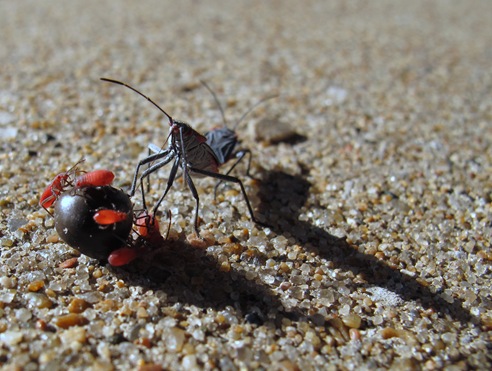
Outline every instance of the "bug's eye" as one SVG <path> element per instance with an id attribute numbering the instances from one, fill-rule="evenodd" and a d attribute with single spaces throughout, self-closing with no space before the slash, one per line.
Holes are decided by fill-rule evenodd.
<path id="1" fill-rule="evenodd" d="M 174 124 L 173 125 L 171 128 L 171 129 L 174 134 L 178 134 L 180 129 L 180 125 Z"/>
<path id="2" fill-rule="evenodd" d="M 173 133 L 175 134 L 179 134 L 180 130 L 182 132 L 184 136 L 186 136 L 190 135 L 191 131 L 191 130 L 190 126 L 184 123 L 181 123 L 175 122 L 172 128 Z"/>

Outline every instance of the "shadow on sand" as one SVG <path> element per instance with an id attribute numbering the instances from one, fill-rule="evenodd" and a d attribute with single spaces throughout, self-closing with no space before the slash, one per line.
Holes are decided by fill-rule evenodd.
<path id="1" fill-rule="evenodd" d="M 116 269 L 115 273 L 123 278 L 127 283 L 155 290 L 163 290 L 168 296 L 168 304 L 184 303 L 196 306 L 205 310 L 210 307 L 219 310 L 231 306 L 248 322 L 260 324 L 266 321 L 273 321 L 278 328 L 283 318 L 307 320 L 309 316 L 304 309 L 296 308 L 286 311 L 276 293 L 268 286 L 256 281 L 247 279 L 242 271 L 232 270 L 225 272 L 219 270 L 220 263 L 211 255 L 182 241 L 176 241 L 165 251 L 157 255 L 150 264 L 143 261 L 136 262 L 123 270 Z M 274 171 L 266 174 L 261 183 L 259 194 L 261 200 L 260 209 L 272 226 L 271 229 L 277 234 L 292 238 L 308 252 L 316 254 L 334 264 L 336 268 L 353 271 L 354 275 L 362 274 L 366 282 L 353 285 L 378 286 L 396 293 L 405 301 L 416 300 L 426 308 L 432 308 L 442 316 L 447 315 L 466 324 L 473 317 L 457 300 L 450 304 L 408 275 L 392 268 L 373 256 L 359 252 L 355 246 L 351 246 L 344 240 L 331 235 L 323 229 L 298 219 L 300 211 L 309 194 L 310 183 L 302 177 Z M 254 263 L 258 265 L 264 264 L 264 257 L 256 257 Z M 323 325 L 323 320 L 318 317 L 310 317 L 316 324 Z"/>
<path id="2" fill-rule="evenodd" d="M 297 243 L 306 250 L 334 263 L 336 268 L 352 271 L 356 275 L 362 274 L 367 283 L 363 283 L 368 287 L 377 286 L 390 290 L 406 301 L 413 300 L 420 302 L 425 308 L 432 308 L 441 315 L 448 315 L 455 320 L 465 323 L 471 320 L 472 316 L 461 304 L 457 299 L 450 303 L 441 298 L 439 294 L 433 293 L 425 286 L 421 284 L 413 277 L 390 267 L 372 255 L 359 252 L 356 246 L 349 245 L 344 238 L 337 238 L 323 229 L 306 222 L 298 220 L 300 210 L 306 201 L 309 193 L 310 183 L 302 177 L 294 176 L 281 172 L 270 172 L 262 182 L 262 187 L 260 197 L 262 201 L 261 209 L 270 221 L 276 221 L 272 228 L 277 234 L 281 235 L 288 231 L 289 235 L 295 239 Z M 277 212 L 287 205 L 294 212 L 286 217 L 285 213 Z"/>

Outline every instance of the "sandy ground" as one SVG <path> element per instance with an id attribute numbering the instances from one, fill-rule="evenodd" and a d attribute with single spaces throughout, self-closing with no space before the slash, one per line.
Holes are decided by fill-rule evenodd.
<path id="1" fill-rule="evenodd" d="M 492 298 L 491 294 L 492 104 L 492 4 L 488 1 L 377 1 L 234 1 L 140 1 L 0 1 L 0 119 L 1 155 L 0 206 L 0 363 L 10 370 L 61 369 L 240 369 L 304 370 L 319 369 L 490 369 L 491 361 Z M 212 95 L 199 82 L 204 79 L 214 89 L 232 126 L 245 111 L 262 98 L 276 93 L 278 97 L 263 103 L 236 128 L 243 147 L 253 150 L 251 172 L 257 180 L 247 179 L 243 165 L 232 173 L 243 180 L 257 217 L 272 224 L 266 229 L 252 223 L 238 188 L 231 184 L 219 189 L 216 201 L 213 196 L 214 179 L 194 180 L 200 196 L 200 230 L 208 239 L 208 246 L 198 248 L 186 240 L 192 232 L 194 201 L 183 181 L 176 181 L 162 207 L 172 211 L 171 233 L 164 246 L 124 268 L 115 268 L 80 254 L 58 238 L 52 217 L 38 206 L 39 195 L 53 177 L 85 157 L 81 170 L 108 168 L 116 174 L 114 185 L 128 191 L 136 164 L 145 155 L 147 143 L 164 144 L 168 131 L 167 120 L 150 104 L 126 88 L 99 81 L 102 76 L 127 81 L 150 96 L 174 118 L 188 122 L 201 133 L 223 124 Z M 163 192 L 168 167 L 152 177 L 149 204 L 153 204 Z M 72 267 L 59 267 L 63 261 L 79 257 Z M 167 218 L 162 216 L 161 231 L 167 231 Z"/>

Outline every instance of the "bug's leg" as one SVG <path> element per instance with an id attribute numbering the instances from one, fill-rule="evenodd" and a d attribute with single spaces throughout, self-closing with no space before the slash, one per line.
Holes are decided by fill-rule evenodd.
<path id="1" fill-rule="evenodd" d="M 46 212 L 52 217 L 54 217 L 54 215 L 47 209 L 49 208 L 44 207 L 46 206 L 41 205 Z"/>
<path id="2" fill-rule="evenodd" d="M 156 154 L 161 153 L 165 151 L 163 148 L 151 143 L 147 145 L 149 146 L 148 147 L 149 155 L 152 153 Z"/>
<path id="3" fill-rule="evenodd" d="M 180 156 L 175 156 L 175 160 L 172 168 L 169 175 L 166 188 L 164 193 L 160 198 L 154 207 L 153 212 L 154 217 L 156 216 L 157 210 L 167 194 L 173 183 L 180 163 Z"/>
<path id="4" fill-rule="evenodd" d="M 183 169 L 183 175 L 190 189 L 193 196 L 196 201 L 195 215 L 194 218 L 194 229 L 197 236 L 200 237 L 200 234 L 198 228 L 198 220 L 199 202 L 199 198 L 198 193 L 187 168 Z"/>
<path id="5" fill-rule="evenodd" d="M 251 156 L 251 151 L 249 149 L 245 149 L 239 151 L 235 153 L 236 160 L 234 163 L 224 175 L 229 175 L 232 171 L 242 160 L 247 154 L 248 156 L 248 162 L 247 166 L 246 175 L 251 178 L 251 176 L 249 173 L 251 164 L 252 154 Z M 215 185 L 214 190 L 214 200 L 216 199 L 219 186 L 222 184 L 223 180 L 221 180 Z"/>
<path id="6" fill-rule="evenodd" d="M 149 144 L 148 145 L 148 157 L 149 157 L 153 154 L 158 154 L 164 152 L 164 150 L 163 148 L 151 143 Z M 151 192 L 150 191 L 150 173 L 149 176 L 147 178 L 147 193 Z M 147 169 L 151 167 L 152 165 L 149 161 Z"/>
<path id="7" fill-rule="evenodd" d="M 149 156 L 141 160 L 137 165 L 134 175 L 130 191 L 130 197 L 134 196 L 136 189 L 137 185 L 138 175 L 141 165 L 142 166 L 146 164 L 151 163 L 155 161 L 165 157 L 169 154 L 170 150 L 166 150 Z M 147 169 L 146 168 L 146 173 L 149 169 L 151 168 Z"/>
<path id="8" fill-rule="evenodd" d="M 146 209 L 145 194 L 144 190 L 143 179 L 156 170 L 170 162 L 175 155 L 173 151 L 167 150 L 160 153 L 149 156 L 138 163 L 135 173 L 130 192 L 130 197 L 132 197 L 135 193 L 136 186 L 140 167 L 148 163 L 164 158 L 163 160 L 151 166 L 143 172 L 140 178 L 140 184 L 142 196 L 142 201 L 144 209 Z"/>
<path id="9" fill-rule="evenodd" d="M 238 152 L 236 156 L 237 156 L 241 153 L 243 153 L 241 157 L 242 158 L 248 155 L 248 159 L 246 171 L 246 176 L 250 178 L 254 179 L 250 172 L 252 157 L 251 151 L 249 149 L 245 149 Z"/>
<path id="10" fill-rule="evenodd" d="M 198 218 L 199 202 L 199 198 L 198 193 L 190 175 L 189 174 L 188 162 L 186 156 L 186 148 L 184 144 L 183 131 L 182 127 L 180 127 L 179 136 L 180 134 L 180 141 L 182 157 L 181 162 L 181 166 L 183 173 L 183 179 L 188 185 L 196 202 L 195 214 L 194 219 L 194 229 L 197 236 L 200 237 L 200 234 L 198 228 Z"/>
<path id="11" fill-rule="evenodd" d="M 144 196 L 144 188 L 143 179 L 147 177 L 152 173 L 156 171 L 160 168 L 166 165 L 175 157 L 175 153 L 174 152 L 170 152 L 168 156 L 160 162 L 157 163 L 148 168 L 142 175 L 140 179 L 141 188 L 142 192 L 142 196 L 144 209 L 147 209 Z"/>
<path id="12" fill-rule="evenodd" d="M 147 193 L 151 192 L 150 191 L 150 173 L 149 176 L 147 178 Z M 148 148 L 148 156 L 151 156 L 151 150 L 152 149 Z M 151 167 L 151 163 L 148 163 L 147 170 Z"/>
<path id="13" fill-rule="evenodd" d="M 53 194 L 50 195 L 50 196 L 45 199 L 41 202 L 40 201 L 40 205 L 50 216 L 54 217 L 54 215 L 48 210 L 49 206 L 50 208 L 54 202 L 55 200 L 56 202 L 56 196 Z"/>
<path id="14" fill-rule="evenodd" d="M 165 240 L 168 240 L 170 232 L 172 220 L 172 214 L 170 210 L 167 210 L 167 215 L 169 220 L 168 225 L 167 231 L 166 235 Z M 155 219 L 155 216 L 154 217 Z"/>
<path id="15" fill-rule="evenodd" d="M 251 217 L 252 221 L 259 225 L 268 226 L 268 225 L 264 223 L 259 221 L 254 215 L 254 213 L 242 182 L 239 178 L 228 175 L 220 174 L 212 172 L 191 167 L 190 170 L 192 172 L 218 179 L 222 181 L 231 182 L 239 184 L 249 212 Z"/>

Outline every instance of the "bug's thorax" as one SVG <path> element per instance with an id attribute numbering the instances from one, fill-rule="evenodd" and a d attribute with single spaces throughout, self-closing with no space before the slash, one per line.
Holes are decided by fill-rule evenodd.
<path id="1" fill-rule="evenodd" d="M 184 150 L 187 152 L 193 151 L 194 149 L 207 141 L 207 138 L 191 128 L 191 126 L 185 123 L 177 121 L 174 121 L 172 126 L 170 130 L 171 134 L 171 142 L 174 148 L 176 148 L 179 153 L 181 153 L 184 144 Z M 181 143 L 181 138 L 182 136 L 183 143 Z"/>

